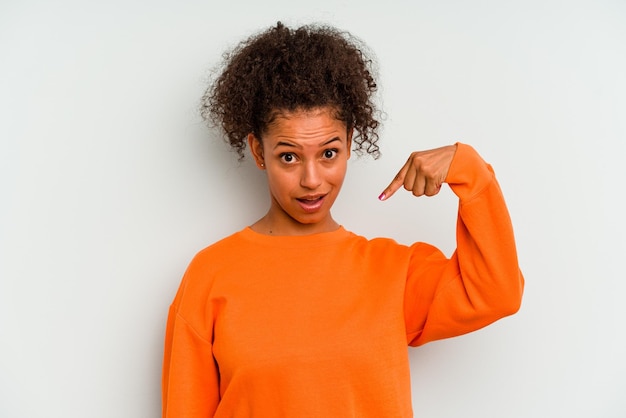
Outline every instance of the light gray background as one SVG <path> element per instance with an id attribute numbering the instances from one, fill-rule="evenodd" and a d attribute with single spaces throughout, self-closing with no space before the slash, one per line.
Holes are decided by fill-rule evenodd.
<path id="1" fill-rule="evenodd" d="M 294 25 L 320 20 L 349 30 L 369 44 L 379 58 L 382 105 L 387 115 L 381 135 L 382 159 L 352 159 L 344 190 L 333 213 L 347 228 L 367 236 L 389 236 L 407 244 L 416 240 L 431 242 L 448 254 L 453 251 L 456 203 L 449 189 L 433 199 L 416 199 L 402 192 L 383 204 L 375 199 L 412 151 L 460 141 L 471 144 L 495 167 L 512 215 L 527 286 L 521 312 L 476 333 L 410 350 L 415 416 L 424 417 L 626 417 L 625 258 L 623 206 L 626 129 L 626 3 L 622 1 L 313 1 L 136 1 L 3 0 L 0 11 L 0 417 L 157 417 L 160 413 L 160 373 L 165 315 L 187 264 L 196 251 L 258 219 L 268 207 L 264 179 L 249 161 L 240 165 L 214 133 L 201 126 L 195 109 L 207 76 L 223 50 L 244 37 L 279 20 Z"/>

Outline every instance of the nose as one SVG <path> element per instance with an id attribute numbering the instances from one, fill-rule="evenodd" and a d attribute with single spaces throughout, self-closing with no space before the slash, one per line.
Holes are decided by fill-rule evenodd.
<path id="1" fill-rule="evenodd" d="M 322 178 L 321 167 L 318 167 L 317 161 L 308 161 L 304 164 L 303 164 L 300 182 L 301 187 L 312 190 L 316 189 L 320 186 L 322 182 Z"/>

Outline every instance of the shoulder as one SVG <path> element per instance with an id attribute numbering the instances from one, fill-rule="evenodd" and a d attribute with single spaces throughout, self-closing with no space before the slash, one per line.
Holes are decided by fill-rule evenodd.
<path id="1" fill-rule="evenodd" d="M 448 259 L 440 249 L 433 245 L 422 241 L 417 241 L 410 244 L 404 244 L 399 242 L 392 238 L 384 237 L 367 238 L 358 235 L 354 235 L 355 241 L 359 247 L 357 252 L 365 258 L 374 260 L 378 263 L 387 265 L 392 264 L 397 264 L 417 266 L 425 266 L 435 262 L 441 262 Z"/>
<path id="2" fill-rule="evenodd" d="M 216 278 L 223 269 L 241 262 L 242 254 L 245 254 L 245 241 L 243 230 L 221 239 L 197 252 L 192 258 L 186 269 L 180 285 L 179 293 L 177 299 L 183 298 L 187 298 L 191 295 L 205 297 L 210 292 Z"/>
<path id="3" fill-rule="evenodd" d="M 410 257 L 414 246 L 421 247 L 421 243 L 410 245 L 403 244 L 392 238 L 379 236 L 371 238 L 366 237 L 352 233 L 348 242 L 354 246 L 353 250 L 363 257 L 378 260 L 381 262 L 403 259 Z"/>
<path id="4" fill-rule="evenodd" d="M 192 259 L 191 265 L 198 264 L 202 264 L 211 261 L 219 260 L 237 253 L 246 243 L 246 229 L 242 229 L 207 246 L 196 253 Z"/>

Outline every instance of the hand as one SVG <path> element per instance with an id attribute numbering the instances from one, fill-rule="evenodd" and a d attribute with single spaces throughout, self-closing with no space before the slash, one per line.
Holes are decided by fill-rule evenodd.
<path id="1" fill-rule="evenodd" d="M 441 186 L 445 181 L 450 166 L 456 151 L 456 145 L 451 145 L 425 151 L 413 152 L 407 161 L 389 185 L 378 198 L 381 200 L 386 200 L 390 197 L 402 186 L 408 191 L 410 191 L 416 196 L 433 196 L 440 192 Z"/>

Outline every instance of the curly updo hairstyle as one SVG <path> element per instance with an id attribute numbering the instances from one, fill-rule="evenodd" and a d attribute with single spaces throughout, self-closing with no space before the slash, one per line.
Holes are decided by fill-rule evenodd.
<path id="1" fill-rule="evenodd" d="M 335 112 L 334 116 L 345 123 L 348 129 L 354 129 L 354 150 L 359 153 L 367 152 L 375 158 L 379 157 L 376 110 L 372 97 L 378 88 L 373 76 L 373 60 L 364 53 L 368 50 L 359 40 L 348 33 L 323 25 L 307 25 L 292 30 L 278 21 L 277 25 L 250 37 L 225 54 L 216 76 L 202 97 L 200 108 L 200 113 L 204 120 L 215 126 L 221 126 L 231 147 L 243 158 L 248 134 L 253 133 L 260 139 L 277 115 L 286 111 L 309 110 L 324 106 L 331 106 Z"/>

